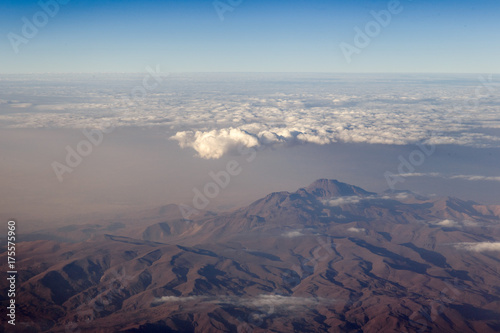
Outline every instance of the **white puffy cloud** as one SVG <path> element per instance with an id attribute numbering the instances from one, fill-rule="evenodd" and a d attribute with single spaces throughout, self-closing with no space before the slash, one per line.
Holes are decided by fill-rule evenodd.
<path id="1" fill-rule="evenodd" d="M 274 146 L 286 144 L 311 143 L 322 145 L 336 141 L 332 138 L 328 138 L 325 133 L 319 133 L 315 129 L 298 128 L 294 127 L 290 128 L 268 128 L 253 124 L 248 126 L 243 126 L 239 128 L 225 128 L 220 130 L 200 131 L 185 131 L 177 132 L 171 139 L 179 142 L 181 148 L 189 147 L 194 149 L 201 158 L 219 158 L 226 153 L 233 150 L 239 146 L 250 147 Z"/>
<path id="2" fill-rule="evenodd" d="M 229 151 L 237 149 L 240 146 L 250 148 L 258 145 L 258 140 L 253 136 L 239 129 L 229 128 L 230 129 L 214 130 L 208 132 L 192 131 L 179 132 L 170 139 L 178 141 L 181 148 L 187 147 L 191 147 L 198 153 L 199 157 L 208 159 L 213 158 L 217 159 Z"/>
<path id="3" fill-rule="evenodd" d="M 476 252 L 496 251 L 500 251 L 500 242 L 466 242 L 462 243 L 459 243 L 454 245 L 456 249 Z"/>
<path id="4" fill-rule="evenodd" d="M 351 227 L 347 229 L 347 231 L 352 232 L 358 233 L 362 233 L 366 232 L 366 229 L 364 228 Z"/>
<path id="5" fill-rule="evenodd" d="M 458 222 L 448 219 L 446 219 L 435 223 L 436 225 L 441 226 L 446 226 L 444 227 L 453 226 L 457 226 L 458 224 Z"/>

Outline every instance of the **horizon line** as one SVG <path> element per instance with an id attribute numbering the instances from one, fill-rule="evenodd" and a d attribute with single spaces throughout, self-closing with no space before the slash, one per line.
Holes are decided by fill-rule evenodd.
<path id="1" fill-rule="evenodd" d="M 395 75 L 466 75 L 489 74 L 500 74 L 500 72 L 330 72 L 308 71 L 299 71 L 295 72 L 289 71 L 275 71 L 277 72 L 265 71 L 260 72 L 258 71 L 169 71 L 164 74 L 338 74 L 361 75 L 388 75 L 386 74 Z M 0 73 L 0 75 L 50 75 L 73 74 L 87 74 L 91 75 L 100 74 L 144 74 L 144 72 L 134 72 L 129 72 L 16 72 Z"/>

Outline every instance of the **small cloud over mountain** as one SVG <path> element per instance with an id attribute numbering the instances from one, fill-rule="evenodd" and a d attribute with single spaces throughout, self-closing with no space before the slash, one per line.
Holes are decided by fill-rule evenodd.
<path id="1" fill-rule="evenodd" d="M 346 230 L 350 232 L 361 233 L 366 232 L 366 229 L 364 228 L 351 227 Z"/>
<path id="2" fill-rule="evenodd" d="M 463 243 L 459 243 L 454 245 L 456 249 L 475 252 L 500 251 L 500 242 L 465 242 Z"/>
<path id="3" fill-rule="evenodd" d="M 290 231 L 283 234 L 281 235 L 288 238 L 292 238 L 300 236 L 301 236 L 305 235 L 299 231 L 295 230 L 296 231 Z"/>

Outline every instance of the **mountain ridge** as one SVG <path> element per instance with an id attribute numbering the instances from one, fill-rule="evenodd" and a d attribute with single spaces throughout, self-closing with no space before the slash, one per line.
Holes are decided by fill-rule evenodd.
<path id="1" fill-rule="evenodd" d="M 91 224 L 62 228 L 50 239 L 19 242 L 19 303 L 18 315 L 24 326 L 19 326 L 19 332 L 64 332 L 77 330 L 81 332 L 137 332 L 166 331 L 215 332 L 224 331 L 327 332 L 331 331 L 352 332 L 497 332 L 500 328 L 500 261 L 494 256 L 500 245 L 500 220 L 493 207 L 453 198 L 421 198 L 408 193 L 375 193 L 334 180 L 321 179 L 294 192 L 274 192 L 238 210 L 215 215 L 202 213 L 189 220 L 180 219 L 175 206 L 140 212 L 128 221 L 114 221 L 110 224 Z M 1 252 L 0 261 L 7 262 L 6 252 Z M 6 281 L 0 281 L 0 287 L 6 289 Z M 0 298 L 3 307 L 8 299 Z"/>

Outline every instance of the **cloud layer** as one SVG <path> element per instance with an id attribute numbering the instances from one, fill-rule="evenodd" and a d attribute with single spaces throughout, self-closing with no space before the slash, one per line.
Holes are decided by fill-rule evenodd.
<path id="1" fill-rule="evenodd" d="M 500 93 L 477 100 L 475 93 L 479 80 L 475 77 L 465 77 L 455 81 L 448 79 L 437 85 L 436 78 L 403 78 L 396 76 L 386 80 L 375 77 L 356 78 L 344 76 L 314 78 L 289 75 L 282 77 L 276 74 L 257 78 L 249 76 L 211 76 L 179 74 L 168 76 L 157 88 L 138 99 L 133 99 L 132 90 L 140 85 L 144 75 L 127 75 L 103 76 L 98 79 L 83 75 L 58 75 L 7 77 L 0 80 L 0 109 L 0 128 L 97 128 L 103 123 L 110 123 L 117 127 L 139 126 L 143 127 L 162 126 L 168 131 L 167 135 L 178 142 L 181 147 L 193 149 L 200 158 L 219 158 L 239 146 L 250 147 L 284 146 L 294 144 L 310 143 L 322 145 L 337 142 L 404 145 L 422 142 L 429 144 L 451 144 L 481 147 L 500 147 L 500 124 L 497 106 L 500 102 Z M 11 95 L 24 96 L 24 100 L 9 100 Z"/>

